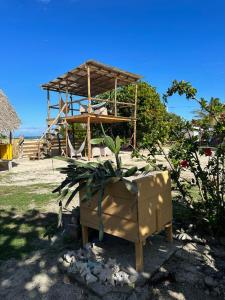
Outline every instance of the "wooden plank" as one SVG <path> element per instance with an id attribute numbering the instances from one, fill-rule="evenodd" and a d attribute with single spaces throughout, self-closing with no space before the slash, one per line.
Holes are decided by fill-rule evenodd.
<path id="1" fill-rule="evenodd" d="M 142 242 L 138 241 L 139 242 L 135 242 L 135 259 L 136 271 L 139 272 L 143 271 L 143 246 Z"/>
<path id="2" fill-rule="evenodd" d="M 173 240 L 173 236 L 172 223 L 169 223 L 165 225 L 165 228 L 167 240 L 168 242 L 172 242 Z"/>
<path id="3" fill-rule="evenodd" d="M 126 220 L 130 220 L 137 223 L 137 201 L 136 197 L 127 190 L 123 182 L 119 182 L 107 187 L 105 191 L 105 195 L 102 201 L 102 209 L 103 213 L 110 215 L 115 215 L 121 218 Z M 97 212 L 98 208 L 98 195 L 96 194 L 91 201 L 83 202 L 82 201 L 81 206 L 90 210 Z M 83 191 L 80 192 L 80 198 L 84 197 L 83 196 Z"/>
<path id="4" fill-rule="evenodd" d="M 125 122 L 129 122 L 134 120 L 133 118 L 123 117 L 117 117 L 109 115 L 99 115 L 84 113 L 85 114 L 71 116 L 66 119 L 68 123 L 86 123 L 88 122 L 88 118 L 90 118 L 90 123 L 97 123 L 95 124 L 102 123 L 114 123 Z"/>
<path id="5" fill-rule="evenodd" d="M 171 188 L 170 177 L 168 171 L 163 172 L 156 172 L 149 176 L 144 177 L 136 180 L 139 192 L 138 207 L 138 215 L 139 223 L 140 239 L 144 240 L 150 235 L 154 233 L 164 229 L 164 225 L 172 221 L 172 207 Z"/>
<path id="6" fill-rule="evenodd" d="M 83 225 L 81 226 L 82 230 L 82 241 L 84 247 L 88 242 L 88 227 Z"/>
<path id="7" fill-rule="evenodd" d="M 135 222 L 121 218 L 115 215 L 110 215 L 103 213 L 102 215 L 102 219 L 104 228 L 104 232 L 120 237 L 133 242 L 138 241 L 138 224 Z M 98 230 L 99 228 L 99 217 L 97 211 L 94 211 L 86 208 L 81 205 L 80 208 L 81 215 L 80 222 L 83 225 Z"/>

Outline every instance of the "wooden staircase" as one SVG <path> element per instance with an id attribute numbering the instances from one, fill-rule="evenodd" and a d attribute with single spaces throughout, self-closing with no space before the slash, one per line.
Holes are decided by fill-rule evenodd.
<path id="1" fill-rule="evenodd" d="M 25 151 L 27 155 L 31 160 L 40 159 L 57 155 L 61 155 L 66 152 L 66 140 L 61 136 L 60 132 L 65 125 L 65 120 L 62 116 L 61 118 L 61 113 L 64 113 L 65 107 L 66 109 L 66 104 L 64 104 L 55 119 L 47 120 L 48 124 L 48 127 L 39 140 L 35 141 L 31 144 L 26 146 L 26 151 Z"/>

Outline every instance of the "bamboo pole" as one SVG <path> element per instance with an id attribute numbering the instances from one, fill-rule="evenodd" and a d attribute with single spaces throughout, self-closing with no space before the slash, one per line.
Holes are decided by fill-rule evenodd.
<path id="1" fill-rule="evenodd" d="M 71 112 L 71 116 L 75 115 L 74 114 L 75 109 L 73 109 L 73 102 L 72 95 L 70 95 L 70 104 L 71 108 L 70 106 Z M 74 124 L 72 124 L 72 128 L 73 142 L 72 140 L 74 147 L 75 145 L 75 135 Z"/>
<path id="2" fill-rule="evenodd" d="M 117 76 L 115 79 L 115 84 L 114 99 L 114 115 L 117 116 Z"/>
<path id="3" fill-rule="evenodd" d="M 134 140 L 133 141 L 133 146 L 135 150 L 136 146 L 136 125 L 137 109 L 137 94 L 138 86 L 136 83 L 135 88 L 135 99 L 134 114 L 134 120 L 133 124 L 134 128 L 133 136 Z"/>
<path id="4" fill-rule="evenodd" d="M 87 66 L 87 78 L 88 94 L 88 114 L 92 113 L 91 112 L 91 83 L 90 72 L 90 68 L 91 67 Z M 88 162 L 91 158 L 91 131 L 90 116 L 88 116 L 87 123 L 87 135 L 88 151 Z"/>
<path id="5" fill-rule="evenodd" d="M 66 157 L 68 157 L 68 125 L 67 121 L 68 111 L 68 89 L 67 87 L 66 96 L 66 110 L 65 114 L 66 124 L 65 122 L 66 126 L 66 133 L 65 131 L 66 135 L 65 133 L 66 141 Z"/>
<path id="6" fill-rule="evenodd" d="M 50 119 L 50 107 L 51 109 L 50 102 L 50 92 L 51 91 L 47 90 L 47 105 L 48 107 L 47 118 Z"/>
<path id="7" fill-rule="evenodd" d="M 91 113 L 91 88 L 90 73 L 90 68 L 91 67 L 87 66 L 87 79 L 88 83 L 87 81 L 88 91 L 88 113 Z"/>

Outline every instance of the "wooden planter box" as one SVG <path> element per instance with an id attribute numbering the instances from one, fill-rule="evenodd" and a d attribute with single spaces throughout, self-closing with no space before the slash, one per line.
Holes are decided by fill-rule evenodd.
<path id="1" fill-rule="evenodd" d="M 143 268 L 143 245 L 149 236 L 164 229 L 166 229 L 168 241 L 172 241 L 172 209 L 171 186 L 170 176 L 167 170 L 162 172 L 153 172 L 147 176 L 138 178 L 133 180 L 137 185 L 138 189 L 137 195 L 130 193 L 126 188 L 123 182 L 118 182 L 107 187 L 102 204 L 102 218 L 104 226 L 104 232 L 131 241 L 135 243 L 136 261 L 136 267 L 137 271 L 141 271 Z M 80 220 L 82 227 L 83 244 L 88 243 L 88 227 L 98 229 L 99 227 L 99 219 L 97 211 L 97 195 L 90 201 L 80 203 Z"/>

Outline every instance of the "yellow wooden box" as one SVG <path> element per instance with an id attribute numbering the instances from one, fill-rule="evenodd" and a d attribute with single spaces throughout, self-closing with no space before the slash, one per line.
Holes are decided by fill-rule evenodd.
<path id="1" fill-rule="evenodd" d="M 162 229 L 166 229 L 168 240 L 172 240 L 172 208 L 171 185 L 170 175 L 168 171 L 150 173 L 148 176 L 141 177 L 133 180 L 137 185 L 138 193 L 135 195 L 129 192 L 122 181 L 108 186 L 105 192 L 104 198 L 102 202 L 102 218 L 104 226 L 104 232 L 126 239 L 135 243 L 136 253 L 136 269 L 140 271 L 143 267 L 143 253 L 142 246 L 148 237 L 154 233 L 161 231 Z M 88 240 L 88 227 L 98 229 L 99 227 L 99 219 L 97 211 L 98 204 L 97 194 L 92 200 L 80 203 L 80 221 L 82 226 L 83 240 L 84 245 Z M 82 196 L 83 192 L 81 192 L 80 197 Z"/>
<path id="2" fill-rule="evenodd" d="M 5 160 L 10 160 L 8 161 L 12 160 L 13 157 L 12 144 L 0 144 L 0 159 Z"/>

